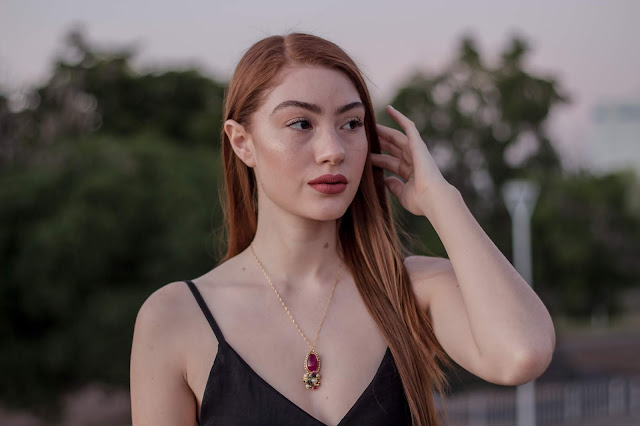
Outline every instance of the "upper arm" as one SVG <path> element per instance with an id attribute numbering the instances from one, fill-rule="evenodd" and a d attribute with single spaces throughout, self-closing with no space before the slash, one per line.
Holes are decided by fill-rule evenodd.
<path id="1" fill-rule="evenodd" d="M 131 355 L 130 376 L 132 415 L 133 426 L 158 425 L 195 425 L 196 402 L 194 394 L 186 382 L 184 356 L 180 349 L 184 347 L 180 339 L 182 322 L 179 307 L 180 283 L 172 283 L 161 288 L 152 294 L 144 303 L 138 313 L 135 324 Z"/>
<path id="2" fill-rule="evenodd" d="M 468 315 L 452 264 L 449 259 L 419 256 L 412 256 L 405 259 L 405 265 L 409 274 L 414 292 L 421 306 L 427 311 L 432 323 L 434 333 L 438 341 L 451 359 L 471 373 L 488 381 L 496 383 L 500 380 L 498 376 L 494 376 L 495 373 L 482 364 L 479 351 L 471 331 Z"/>

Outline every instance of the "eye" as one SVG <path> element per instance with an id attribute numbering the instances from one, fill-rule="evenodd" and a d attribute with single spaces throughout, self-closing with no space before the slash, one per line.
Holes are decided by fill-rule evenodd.
<path id="1" fill-rule="evenodd" d="M 289 127 L 293 129 L 298 131 L 302 131 L 309 130 L 310 128 L 310 121 L 304 118 L 297 118 L 292 121 L 286 124 Z M 293 127 L 299 123 L 301 124 L 301 128 L 299 127 Z"/>
<path id="2" fill-rule="evenodd" d="M 362 127 L 364 125 L 363 120 L 357 117 L 353 117 L 345 124 L 354 126 L 353 128 L 349 128 L 348 130 L 355 131 Z"/>

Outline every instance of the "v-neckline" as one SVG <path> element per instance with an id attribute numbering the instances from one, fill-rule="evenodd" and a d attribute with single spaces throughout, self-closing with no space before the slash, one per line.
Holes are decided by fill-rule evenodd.
<path id="1" fill-rule="evenodd" d="M 225 339 L 224 343 L 235 355 L 253 376 L 263 383 L 270 391 L 283 399 L 285 403 L 293 407 L 301 412 L 311 420 L 321 425 L 326 426 L 326 424 L 322 422 L 293 402 L 276 389 L 259 375 L 255 371 L 240 355 Z M 390 354 L 390 348 L 387 346 L 385 353 L 373 377 L 368 385 L 360 395 L 356 401 L 341 419 L 337 426 L 341 426 L 352 414 L 369 390 L 379 375 L 385 362 Z M 204 399 L 201 403 L 204 404 Z"/>

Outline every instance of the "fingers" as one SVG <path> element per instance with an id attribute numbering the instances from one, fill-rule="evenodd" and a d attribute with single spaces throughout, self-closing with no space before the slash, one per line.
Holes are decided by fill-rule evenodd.
<path id="1" fill-rule="evenodd" d="M 408 163 L 409 165 L 413 164 L 411 153 L 409 147 L 408 137 L 398 130 L 377 124 L 377 130 L 382 150 L 386 151 Z"/>
<path id="2" fill-rule="evenodd" d="M 392 177 L 388 177 L 384 178 L 384 181 L 387 187 L 396 198 L 399 199 L 402 193 L 404 185 L 405 185 L 401 180 L 395 177 L 391 176 Z"/>
<path id="3" fill-rule="evenodd" d="M 381 150 L 389 153 L 395 157 L 407 161 L 408 159 L 404 151 L 386 140 L 382 138 L 379 138 L 380 142 L 380 146 Z"/>
<path id="4" fill-rule="evenodd" d="M 392 143 L 401 149 L 405 149 L 408 145 L 408 139 L 406 135 L 399 131 L 395 129 L 378 124 L 376 126 L 380 138 L 384 139 Z"/>
<path id="5" fill-rule="evenodd" d="M 409 169 L 403 163 L 400 159 L 389 155 L 370 153 L 371 159 L 374 166 L 380 167 L 390 171 L 390 172 L 399 176 L 406 180 L 408 180 L 410 174 Z"/>
<path id="6" fill-rule="evenodd" d="M 382 151 L 386 152 L 399 159 L 403 164 L 403 166 L 413 167 L 413 160 L 411 157 L 411 153 L 406 150 L 402 150 L 390 143 L 383 139 L 380 139 L 380 146 Z"/>
<path id="7" fill-rule="evenodd" d="M 407 136 L 412 136 L 420 138 L 419 133 L 413 121 L 408 118 L 390 105 L 387 105 L 386 110 L 389 115 L 401 126 Z"/>
<path id="8" fill-rule="evenodd" d="M 407 181 L 411 180 L 413 173 L 413 164 L 414 156 L 419 154 L 418 151 L 419 146 L 417 141 L 422 142 L 422 139 L 413 121 L 412 121 L 389 105 L 386 108 L 387 113 L 400 125 L 404 132 L 376 123 L 376 128 L 379 138 L 381 150 L 390 153 L 390 155 L 370 153 L 374 165 L 385 169 Z M 400 179 L 388 177 L 384 180 L 390 185 L 390 189 L 400 190 L 405 185 Z"/>

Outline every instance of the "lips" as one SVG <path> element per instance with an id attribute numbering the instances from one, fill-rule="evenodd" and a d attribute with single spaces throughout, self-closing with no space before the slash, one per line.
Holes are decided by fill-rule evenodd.
<path id="1" fill-rule="evenodd" d="M 314 179 L 308 182 L 310 185 L 317 184 L 336 184 L 341 183 L 345 184 L 349 182 L 346 177 L 340 174 L 333 175 L 329 174 L 325 174 Z"/>
<path id="2" fill-rule="evenodd" d="M 338 174 L 337 175 L 325 174 L 314 179 L 308 182 L 309 185 L 319 192 L 327 194 L 335 194 L 343 192 L 346 188 L 348 181 L 344 175 Z"/>

